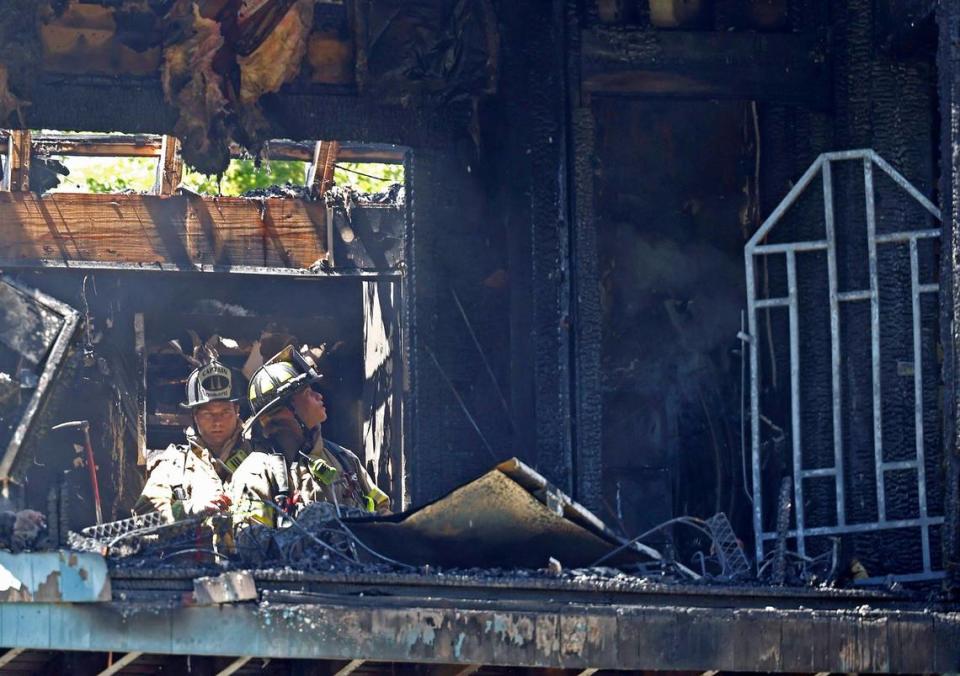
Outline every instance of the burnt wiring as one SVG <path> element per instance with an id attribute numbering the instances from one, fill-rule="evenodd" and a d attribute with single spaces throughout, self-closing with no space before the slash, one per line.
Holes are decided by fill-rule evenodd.
<path id="1" fill-rule="evenodd" d="M 361 549 L 377 559 L 390 565 L 410 570 L 416 570 L 415 566 L 401 562 L 381 554 L 368 546 L 359 538 L 352 531 L 337 514 L 330 510 L 324 515 L 327 522 L 335 524 L 336 528 L 327 526 L 319 529 L 320 531 L 345 536 L 353 547 L 357 546 Z M 312 542 L 327 551 L 340 557 L 350 564 L 360 563 L 357 559 L 349 556 L 335 546 L 319 538 L 298 522 L 296 518 L 289 516 L 286 511 L 275 502 L 261 498 L 251 498 L 273 509 L 278 515 L 282 515 L 287 522 L 305 536 Z"/>
<path id="2" fill-rule="evenodd" d="M 469 411 L 461 395 L 440 364 L 432 349 L 425 345 L 424 348 L 439 372 L 443 380 L 451 391 L 464 414 L 495 462 L 501 461 L 486 438 L 473 416 Z"/>
<path id="3" fill-rule="evenodd" d="M 210 554 L 221 559 L 228 560 L 230 559 L 223 554 L 213 549 L 196 547 L 191 548 L 180 549 L 160 557 L 158 561 L 164 562 L 185 554 L 192 554 L 201 553 Z"/>
<path id="4" fill-rule="evenodd" d="M 706 521 L 695 517 L 685 516 L 681 516 L 670 519 L 659 524 L 622 544 L 590 564 L 590 567 L 598 566 L 618 554 L 630 548 L 635 544 L 661 530 L 675 524 L 683 524 L 693 528 L 708 536 L 712 540 L 713 536 L 706 526 Z"/>
<path id="5" fill-rule="evenodd" d="M 806 583 L 818 578 L 828 582 L 837 569 L 837 555 L 835 547 L 814 557 L 808 557 L 792 551 L 785 551 L 782 558 L 789 566 L 792 561 L 794 577 Z M 776 551 L 771 551 L 765 558 L 758 569 L 757 576 L 758 580 L 764 581 L 771 566 L 778 564 L 781 560 Z M 786 581 L 775 581 L 777 585 L 782 585 Z"/>
<path id="6" fill-rule="evenodd" d="M 511 432 L 515 430 L 510 409 L 491 364 L 484 351 L 455 289 L 451 285 L 450 290 L 455 303 L 471 338 L 484 365 L 486 371 L 496 391 L 500 403 Z"/>
<path id="7" fill-rule="evenodd" d="M 334 167 L 341 170 L 375 180 L 381 181 L 387 183 L 392 183 L 396 181 L 394 179 L 372 175 L 347 167 L 335 162 Z"/>
<path id="8" fill-rule="evenodd" d="M 118 558 L 140 557 L 146 558 L 159 553 L 158 561 L 162 562 L 189 553 L 210 553 L 225 561 L 233 559 L 216 548 L 198 547 L 198 530 L 209 525 L 211 535 L 218 530 L 218 524 L 204 523 L 211 517 L 215 518 L 219 515 L 197 516 L 169 523 L 159 511 L 144 515 L 85 528 L 79 533 L 70 533 L 70 546 L 82 551 L 94 551 Z M 261 561 L 269 558 L 267 550 L 269 545 L 277 545 L 286 564 L 290 564 L 297 548 L 304 540 L 320 548 L 326 557 L 332 557 L 348 566 L 362 565 L 357 552 L 361 550 L 378 561 L 404 570 L 415 571 L 416 567 L 391 558 L 375 550 L 362 541 L 332 509 L 325 509 L 328 503 L 311 503 L 308 508 L 313 507 L 319 514 L 317 527 L 312 529 L 306 527 L 274 501 L 251 497 L 253 501 L 261 503 L 283 517 L 289 528 L 269 529 L 270 535 L 264 543 L 257 540 L 256 525 L 247 526 L 237 536 L 238 554 L 257 548 Z M 301 536 L 296 541 L 290 540 L 288 532 L 291 528 Z M 227 516 L 225 525 L 232 526 Z"/>
<path id="9" fill-rule="evenodd" d="M 663 529 L 673 525 L 682 524 L 692 528 L 708 538 L 710 542 L 709 555 L 699 550 L 692 557 L 694 563 L 699 565 L 701 572 L 700 577 L 704 579 L 712 579 L 726 582 L 745 579 L 751 576 L 752 566 L 744 553 L 742 544 L 736 536 L 726 515 L 721 511 L 708 519 L 686 516 L 676 517 L 663 522 L 626 542 L 592 563 L 591 567 L 602 564 L 626 549 L 630 548 L 641 540 Z M 707 569 L 708 560 L 720 568 L 719 574 L 710 574 Z"/>

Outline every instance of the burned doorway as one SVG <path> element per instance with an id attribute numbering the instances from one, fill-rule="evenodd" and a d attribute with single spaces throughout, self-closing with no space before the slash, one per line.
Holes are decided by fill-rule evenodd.
<path id="1" fill-rule="evenodd" d="M 745 517 L 740 448 L 740 364 L 736 341 L 743 304 L 742 246 L 752 230 L 755 208 L 757 118 L 755 106 L 748 101 L 646 100 L 595 97 L 591 102 L 596 128 L 595 210 L 602 320 L 602 510 L 632 536 L 680 514 L 707 516 L 719 512 Z"/>

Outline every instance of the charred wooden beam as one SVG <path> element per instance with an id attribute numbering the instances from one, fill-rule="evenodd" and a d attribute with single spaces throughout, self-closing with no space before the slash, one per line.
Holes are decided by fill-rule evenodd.
<path id="1" fill-rule="evenodd" d="M 260 201 L 234 197 L 206 198 L 182 196 L 59 194 L 40 196 L 30 193 L 1 193 L 0 198 L 0 222 L 7 224 L 0 232 L 1 266 L 30 267 L 53 261 L 82 268 L 85 262 L 135 265 L 148 268 L 162 263 L 181 269 L 193 269 L 207 265 L 305 269 L 327 254 L 326 208 L 322 204 L 289 199 Z"/>
<path id="2" fill-rule="evenodd" d="M 582 89 L 584 94 L 702 98 L 732 98 L 769 101 L 799 105 L 817 109 L 827 108 L 831 99 L 828 72 L 828 55 L 824 42 L 816 36 L 801 34 L 765 34 L 741 32 L 701 32 L 629 30 L 606 27 L 598 27 L 582 31 Z"/>
<path id="3" fill-rule="evenodd" d="M 156 157 L 160 155 L 163 137 L 159 135 L 141 134 L 59 134 L 42 133 L 32 135 L 32 153 L 46 156 L 55 155 L 64 155 L 98 157 L 126 156 L 131 157 Z M 7 139 L 1 139 L 0 150 L 7 150 Z"/>
<path id="4" fill-rule="evenodd" d="M 1 608 L 11 620 L 0 625 L 0 643 L 23 649 L 144 652 L 154 654 L 224 655 L 290 659 L 360 660 L 577 669 L 726 671 L 934 673 L 951 670 L 960 658 L 960 644 L 955 640 L 960 623 L 955 613 L 912 610 L 799 610 L 640 605 L 612 607 L 603 601 L 558 609 L 547 595 L 512 607 L 494 603 L 446 605 L 424 602 L 405 606 L 368 599 L 341 598 L 335 603 L 249 604 L 197 607 L 172 607 L 159 614 L 154 603 L 56 604 L 20 604 Z M 244 640 L 224 642 L 221 635 L 242 636 Z M 217 634 L 202 630 L 212 625 L 223 629 Z"/>
<path id="5" fill-rule="evenodd" d="M 371 144 L 339 143 L 336 159 L 344 162 L 398 164 L 403 162 L 405 150 L 403 148 L 387 144 Z M 276 160 L 295 160 L 309 162 L 313 161 L 316 148 L 316 144 L 284 140 L 269 141 L 266 151 L 268 158 Z M 243 154 L 239 147 L 232 146 L 230 151 L 239 157 Z"/>
<path id="6" fill-rule="evenodd" d="M 3 189 L 7 191 L 29 191 L 30 155 L 31 134 L 29 130 L 16 130 L 9 133 L 4 164 L 4 172 Z"/>
<path id="7" fill-rule="evenodd" d="M 335 164 L 338 158 L 339 150 L 339 143 L 335 141 L 317 141 L 312 159 L 309 181 L 310 191 L 313 196 L 321 196 L 333 185 Z"/>
<path id="8" fill-rule="evenodd" d="M 160 157 L 164 136 L 149 134 L 47 134 L 32 135 L 32 151 L 34 155 L 48 156 L 57 155 L 95 157 Z M 403 160 L 405 149 L 388 144 L 366 144 L 342 143 L 337 158 L 344 162 L 400 164 Z M 286 140 L 273 140 L 268 143 L 265 150 L 266 157 L 272 160 L 291 160 L 311 162 L 316 144 Z M 232 158 L 249 158 L 248 154 L 236 144 L 232 144 L 230 150 Z M 7 153 L 9 146 L 8 137 L 0 138 L 0 153 Z"/>
<path id="9" fill-rule="evenodd" d="M 321 85 L 299 86 L 284 90 L 264 103 L 265 113 L 272 126 L 264 135 L 268 138 L 310 139 L 327 138 L 352 139 L 375 143 L 442 148 L 448 146 L 450 135 L 462 126 L 463 120 L 433 107 L 419 106 L 406 107 L 386 105 L 372 97 L 359 97 L 351 87 Z M 164 100 L 159 78 L 76 76 L 46 74 L 35 83 L 25 122 L 30 128 L 88 132 L 101 131 L 160 134 L 173 132 L 177 117 L 176 110 Z"/>

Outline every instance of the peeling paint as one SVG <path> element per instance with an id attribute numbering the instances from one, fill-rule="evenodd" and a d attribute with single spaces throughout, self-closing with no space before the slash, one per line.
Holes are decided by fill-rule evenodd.
<path id="1" fill-rule="evenodd" d="M 496 633 L 499 639 L 511 643 L 516 646 L 523 646 L 534 638 L 534 628 L 533 623 L 529 618 L 525 617 L 515 618 L 513 615 L 494 615 L 492 623 L 493 632 Z"/>
<path id="2" fill-rule="evenodd" d="M 105 560 L 97 554 L 61 551 L 57 552 L 35 552 L 14 554 L 0 551 L 0 602 L 69 602 L 73 603 L 107 601 L 111 600 L 111 588 Z"/>

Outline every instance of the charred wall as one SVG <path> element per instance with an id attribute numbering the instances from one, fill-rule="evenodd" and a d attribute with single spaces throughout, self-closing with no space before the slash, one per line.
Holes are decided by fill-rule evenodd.
<path id="1" fill-rule="evenodd" d="M 585 32 L 608 20 L 603 7 L 646 4 L 555 1 L 548 4 L 492 2 L 499 34 L 496 91 L 490 97 L 424 80 L 406 82 L 418 95 L 397 101 L 396 92 L 293 84 L 261 101 L 273 137 L 397 143 L 407 146 L 408 205 L 401 300 L 406 478 L 412 503 L 428 501 L 509 455 L 518 455 L 594 510 L 635 533 L 673 514 L 730 511 L 742 535 L 750 532 L 740 466 L 741 346 L 736 338 L 743 301 L 742 244 L 820 151 L 872 146 L 929 195 L 936 175 L 932 57 L 918 40 L 890 40 L 889 20 L 867 0 L 840 5 L 793 0 L 786 22 L 739 18 L 729 2 L 678 32 L 661 30 L 643 10 L 621 18 L 623 30 L 595 33 L 593 50 L 630 60 L 590 83 L 623 86 L 625 69 L 648 68 L 638 91 L 588 92 L 580 45 Z M 35 88 L 30 126 L 65 129 L 170 132 L 176 119 L 156 80 L 46 76 Z M 856 383 L 847 406 L 849 441 L 870 454 L 862 345 L 852 344 L 848 372 Z M 815 370 L 804 386 L 815 402 L 828 399 L 829 380 Z M 849 180 L 841 212 L 852 225 L 860 195 Z M 912 214 L 894 203 L 887 227 L 907 228 Z M 903 288 L 903 262 L 893 260 L 887 290 Z M 848 279 L 863 274 L 863 261 L 852 255 L 841 262 Z M 811 438 L 827 438 L 830 429 L 811 419 Z M 389 86 L 404 71 L 383 60 Z M 904 410 L 890 409 L 891 426 L 905 426 Z M 786 397 L 773 391 L 774 406 L 785 420 Z M 866 470 L 865 459 L 852 458 L 851 476 Z M 905 346 L 902 326 L 883 330 Z M 823 350 L 822 335 L 807 339 L 812 351 Z M 748 40 L 713 41 L 729 31 Z M 783 466 L 769 469 L 774 488 Z M 883 558 L 890 552 L 863 544 Z M 412 56 L 399 49 L 398 64 Z M 771 338 L 784 345 L 781 328 Z M 730 51 L 716 56 L 715 43 Z"/>
<path id="2" fill-rule="evenodd" d="M 831 6 L 791 2 L 789 21 L 771 30 L 824 36 L 830 101 L 784 102 L 774 78 L 748 96 L 737 96 L 743 85 L 735 76 L 706 96 L 686 91 L 607 95 L 594 91 L 582 108 L 591 111 L 575 150 L 593 145 L 590 188 L 578 176 L 577 199 L 589 199 L 589 209 L 578 204 L 578 227 L 595 225 L 601 337 L 578 342 L 578 352 L 599 342 L 602 413 L 601 438 L 603 481 L 601 513 L 621 519 L 629 532 L 639 532 L 674 514 L 731 512 L 739 533 L 751 532 L 741 470 L 741 375 L 737 332 L 744 305 L 742 245 L 822 151 L 874 147 L 927 195 L 935 194 L 936 98 L 928 16 L 909 40 L 892 39 L 889 17 L 868 2 Z M 881 298 L 902 321 L 883 320 L 883 382 L 892 386 L 884 401 L 885 459 L 905 459 L 913 447 L 911 354 L 908 260 L 900 253 L 881 254 Z M 870 493 L 873 449 L 869 344 L 861 339 L 870 319 L 858 308 L 846 317 L 844 381 L 852 383 L 844 396 L 845 444 L 852 449 L 845 467 L 853 519 L 864 520 L 877 503 Z M 825 262 L 810 256 L 801 277 L 802 292 L 815 300 L 802 310 L 809 319 L 800 336 L 806 370 L 801 388 L 806 413 L 802 420 L 807 447 L 824 456 L 831 454 L 829 346 L 825 312 Z M 942 491 L 937 390 L 939 368 L 935 304 L 924 304 L 925 451 L 930 513 L 941 514 Z M 777 349 L 762 359 L 768 415 L 790 440 L 786 317 L 775 319 L 761 341 Z M 917 570 L 919 549 L 913 533 L 891 537 L 857 536 L 846 543 L 872 570 Z M 879 229 L 889 231 L 935 226 L 890 186 L 878 184 Z M 835 190 L 839 229 L 852 234 L 864 231 L 862 178 L 838 171 Z M 866 266 L 858 235 L 840 243 L 841 288 L 862 288 Z M 823 217 L 823 202 L 801 203 L 782 234 L 788 241 L 813 234 Z M 773 449 L 773 433 L 765 426 L 764 437 L 775 460 L 764 468 L 765 493 L 775 495 L 789 462 L 789 443 Z M 886 478 L 893 512 L 916 511 L 915 478 L 893 473 Z M 831 487 L 810 482 L 805 508 L 821 521 L 834 507 Z M 622 37 L 630 31 L 656 31 L 642 14 L 618 40 L 646 46 L 645 37 Z M 921 278 L 935 279 L 936 249 L 921 250 Z M 763 272 L 774 291 L 785 287 L 782 260 Z M 687 26 L 704 37 L 724 20 L 719 11 L 702 26 Z M 696 70 L 680 62 L 674 73 L 696 77 Z M 829 466 L 827 457 L 814 457 L 815 466 Z"/>
<path id="3" fill-rule="evenodd" d="M 958 398 L 956 394 L 960 335 L 956 318 L 960 312 L 960 300 L 955 292 L 957 271 L 960 267 L 960 245 L 957 238 L 958 210 L 960 203 L 960 168 L 954 149 L 960 137 L 960 120 L 957 103 L 960 91 L 960 2 L 943 2 L 937 7 L 938 43 L 937 63 L 940 122 L 940 204 L 943 215 L 943 255 L 941 259 L 941 339 L 944 350 L 943 380 L 944 388 L 944 415 L 943 446 L 945 450 L 946 480 L 945 484 L 946 522 L 944 541 L 944 563 L 950 586 L 955 590 L 958 582 L 958 565 L 960 553 L 960 512 L 955 508 L 960 501 L 960 445 L 957 438 Z"/>

